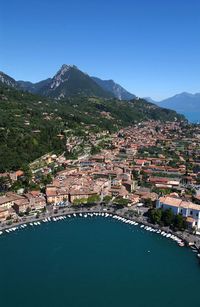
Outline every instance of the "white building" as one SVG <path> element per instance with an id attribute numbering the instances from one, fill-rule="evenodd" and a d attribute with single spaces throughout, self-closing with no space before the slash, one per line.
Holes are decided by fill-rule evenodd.
<path id="1" fill-rule="evenodd" d="M 180 214 L 181 214 L 185 217 L 187 222 L 190 226 L 191 227 L 195 227 L 196 229 L 200 229 L 200 205 L 195 204 L 191 202 L 184 201 L 181 199 L 176 197 L 170 196 L 163 196 L 165 197 L 161 197 L 157 200 L 156 207 L 157 208 L 162 208 L 163 210 L 170 209 L 172 210 L 175 215 Z"/>

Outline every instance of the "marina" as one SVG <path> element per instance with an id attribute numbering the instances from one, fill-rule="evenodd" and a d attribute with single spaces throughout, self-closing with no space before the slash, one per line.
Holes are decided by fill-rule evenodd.
<path id="1" fill-rule="evenodd" d="M 98 217 L 109 218 L 128 225 L 132 226 L 136 226 L 142 230 L 145 231 L 161 236 L 167 239 L 169 239 L 178 244 L 179 247 L 182 247 L 187 246 L 191 248 L 193 252 L 197 255 L 198 258 L 200 258 L 200 253 L 198 247 L 195 246 L 195 244 L 186 242 L 183 239 L 176 235 L 171 232 L 166 232 L 159 229 L 155 227 L 142 224 L 137 222 L 132 219 L 124 217 L 120 215 L 113 213 L 101 212 L 97 212 L 93 211 L 95 212 L 83 212 L 85 213 L 80 212 L 69 214 L 59 215 L 51 217 L 47 217 L 38 221 L 34 221 L 29 223 L 25 223 L 14 227 L 9 227 L 6 229 L 0 231 L 0 236 L 5 235 L 9 235 L 7 234 L 11 233 L 25 229 L 28 227 L 33 227 L 40 226 L 45 223 L 54 222 L 54 223 L 60 221 L 77 218 L 93 218 Z"/>

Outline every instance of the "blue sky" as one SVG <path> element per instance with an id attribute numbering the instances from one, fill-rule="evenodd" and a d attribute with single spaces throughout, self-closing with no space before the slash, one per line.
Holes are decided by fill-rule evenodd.
<path id="1" fill-rule="evenodd" d="M 155 99 L 161 99 L 183 91 L 193 92 L 200 92 L 200 1 L 190 0 L 161 0 L 81 0 L 74 1 L 62 0 L 7 0 L 1 1 L 0 22 L 0 70 L 1 70 L 17 79 L 29 80 L 35 82 L 53 76 L 58 69 L 63 63 L 74 64 L 87 73 L 105 79 L 113 79 L 138 96 L 150 96 Z"/>

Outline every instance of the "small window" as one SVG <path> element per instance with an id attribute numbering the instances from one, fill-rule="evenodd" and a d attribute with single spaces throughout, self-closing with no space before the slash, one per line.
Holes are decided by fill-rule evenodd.
<path id="1" fill-rule="evenodd" d="M 190 215 L 194 214 L 193 213 L 193 211 L 190 211 Z"/>

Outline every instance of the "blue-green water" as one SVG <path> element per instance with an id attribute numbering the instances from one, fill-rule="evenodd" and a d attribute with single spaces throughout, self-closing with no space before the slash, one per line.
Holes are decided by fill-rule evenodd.
<path id="1" fill-rule="evenodd" d="M 190 121 L 188 122 L 195 123 L 199 123 L 200 121 L 200 114 L 199 110 L 196 110 L 192 112 L 179 112 L 184 115 L 185 115 L 185 117 Z"/>
<path id="2" fill-rule="evenodd" d="M 49 224 L 44 224 L 33 229 L 27 229 L 17 233 L 12 233 L 0 238 L 0 307 L 7 307 L 101 307 L 106 306 L 124 307 L 128 306 L 143 307 L 173 307 L 200 306 L 199 290 L 200 280 L 200 267 L 197 260 L 191 250 L 178 247 L 174 242 L 155 234 L 146 232 L 138 227 L 126 225 L 110 219 L 96 218 L 81 219 L 77 218 Z"/>

